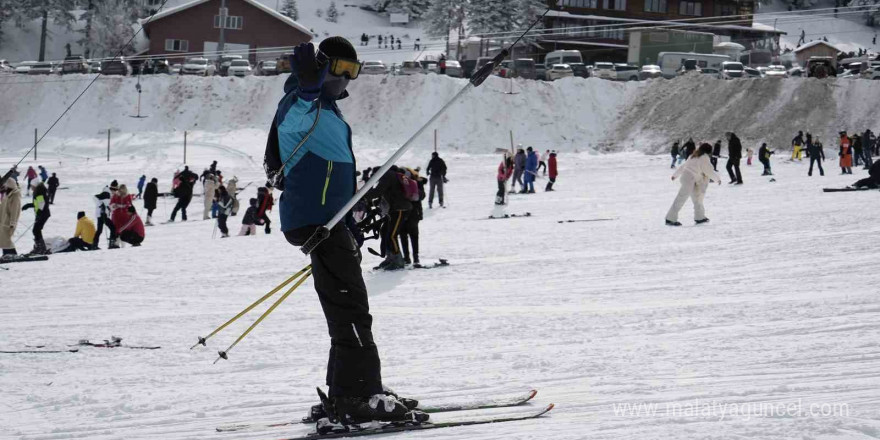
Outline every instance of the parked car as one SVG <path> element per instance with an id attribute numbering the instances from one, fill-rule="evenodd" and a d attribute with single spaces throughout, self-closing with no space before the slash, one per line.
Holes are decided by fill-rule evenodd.
<path id="1" fill-rule="evenodd" d="M 61 74 L 80 73 L 87 73 L 89 68 L 88 64 L 87 64 L 85 59 L 81 56 L 70 56 L 65 58 L 62 65 L 61 70 Z"/>
<path id="2" fill-rule="evenodd" d="M 248 76 L 252 74 L 252 69 L 250 64 L 248 60 L 244 59 L 233 59 L 227 69 L 227 76 L 236 76 L 241 77 Z"/>
<path id="3" fill-rule="evenodd" d="M 614 68 L 614 64 L 609 62 L 598 62 L 593 64 L 592 75 L 593 77 L 603 79 L 614 80 L 618 77 Z"/>
<path id="4" fill-rule="evenodd" d="M 192 58 L 187 58 L 184 63 L 180 71 L 180 75 L 191 75 L 210 76 L 214 74 L 215 68 L 212 63 L 211 65 L 207 59 L 202 57 L 194 57 Z"/>
<path id="5" fill-rule="evenodd" d="M 837 71 L 836 58 L 832 57 L 826 57 L 814 56 L 807 59 L 806 70 L 809 77 L 824 78 L 831 76 L 837 76 Z"/>
<path id="6" fill-rule="evenodd" d="M 31 67 L 38 63 L 35 61 L 26 61 L 18 64 L 15 68 L 14 73 L 21 74 L 28 74 Z"/>
<path id="7" fill-rule="evenodd" d="M 707 68 L 701 68 L 699 69 L 699 73 L 706 75 L 714 76 L 716 77 L 720 76 L 720 70 L 718 69 L 706 67 Z"/>
<path id="8" fill-rule="evenodd" d="M 182 68 L 182 64 L 178 63 L 176 63 L 171 65 L 169 73 L 173 75 L 179 75 L 181 72 Z"/>
<path id="9" fill-rule="evenodd" d="M 640 72 L 638 67 L 633 65 L 623 64 L 615 64 L 614 67 L 617 81 L 638 81 Z"/>
<path id="10" fill-rule="evenodd" d="M 146 74 L 166 74 L 170 73 L 170 67 L 168 61 L 165 59 L 151 59 L 146 61 L 140 65 L 141 72 L 139 73 Z M 132 65 L 133 69 L 136 67 Z"/>
<path id="11" fill-rule="evenodd" d="M 547 53 L 544 60 L 544 64 L 545 68 L 549 69 L 556 64 L 567 64 L 570 66 L 571 63 L 584 63 L 581 52 L 577 50 L 558 50 Z"/>
<path id="12" fill-rule="evenodd" d="M 2 59 L 4 60 L 0 60 L 0 73 L 12 73 L 15 71 L 14 70 L 11 65 L 6 61 L 8 60 Z"/>
<path id="13" fill-rule="evenodd" d="M 557 79 L 568 77 L 573 77 L 574 73 L 570 66 L 566 64 L 555 64 L 546 72 L 547 80 L 549 81 L 553 81 Z"/>
<path id="14" fill-rule="evenodd" d="M 590 69 L 583 63 L 569 63 L 569 65 L 572 69 L 575 77 L 588 78 L 590 77 Z"/>
<path id="15" fill-rule="evenodd" d="M 360 73 L 370 75 L 383 75 L 387 73 L 387 69 L 385 65 L 382 61 L 365 61 L 361 69 Z"/>
<path id="16" fill-rule="evenodd" d="M 101 71 L 102 75 L 121 75 L 126 76 L 131 75 L 132 71 L 131 65 L 126 61 L 122 59 L 111 60 L 102 62 L 101 67 Z"/>
<path id="17" fill-rule="evenodd" d="M 452 60 L 446 60 L 446 75 L 452 77 L 464 77 L 464 71 L 462 65 L 458 61 Z"/>
<path id="18" fill-rule="evenodd" d="M 28 74 L 33 75 L 37 75 L 42 74 L 46 75 L 50 74 L 55 73 L 55 68 L 51 62 L 38 62 L 33 64 L 28 71 Z"/>
<path id="19" fill-rule="evenodd" d="M 680 67 L 676 70 L 677 75 L 685 75 L 691 73 L 700 73 L 701 70 L 696 59 L 685 59 L 680 62 Z"/>
<path id="20" fill-rule="evenodd" d="M 781 65 L 771 65 L 766 68 L 764 73 L 765 77 L 770 78 L 787 78 L 789 75 L 788 71 L 786 71 L 785 67 Z"/>
<path id="21" fill-rule="evenodd" d="M 513 68 L 513 60 L 503 60 L 494 72 L 497 75 L 504 78 L 509 78 L 513 77 L 514 73 Z"/>
<path id="22" fill-rule="evenodd" d="M 273 60 L 263 60 L 258 62 L 255 70 L 255 74 L 263 76 L 278 75 L 277 65 L 277 61 Z"/>
<path id="23" fill-rule="evenodd" d="M 220 76 L 228 76 L 228 70 L 234 60 L 241 60 L 243 56 L 239 55 L 224 55 L 220 57 L 219 72 Z"/>
<path id="24" fill-rule="evenodd" d="M 744 67 L 743 72 L 744 70 L 745 77 L 750 78 L 763 78 L 763 76 L 762 72 L 755 68 L 748 67 Z"/>
<path id="25" fill-rule="evenodd" d="M 640 80 L 643 80 L 657 78 L 662 78 L 662 71 L 659 65 L 645 65 L 640 69 L 639 76 Z"/>
<path id="26" fill-rule="evenodd" d="M 88 69 L 88 73 L 92 74 L 93 73 L 100 73 L 101 71 L 101 61 L 89 60 L 87 63 L 89 67 Z"/>
<path id="27" fill-rule="evenodd" d="M 419 74 L 423 73 L 423 67 L 419 62 L 415 61 L 406 61 L 401 64 L 400 75 L 408 75 Z"/>
<path id="28" fill-rule="evenodd" d="M 536 72 L 536 64 L 534 60 L 530 58 L 519 58 L 513 61 L 513 73 L 514 77 L 534 80 L 537 77 Z"/>
<path id="29" fill-rule="evenodd" d="M 423 60 L 419 62 L 422 67 L 422 73 L 439 73 L 439 65 L 437 61 L 431 60 Z"/>
<path id="30" fill-rule="evenodd" d="M 730 61 L 726 61 L 721 63 L 721 69 L 720 78 L 725 79 L 743 78 L 746 74 L 744 71 L 744 67 L 742 63 L 738 62 Z"/>
<path id="31" fill-rule="evenodd" d="M 803 77 L 804 75 L 804 71 L 801 67 L 797 66 L 796 66 L 792 68 L 787 71 L 789 77 Z"/>
<path id="32" fill-rule="evenodd" d="M 477 60 L 462 60 L 460 62 L 462 69 L 462 77 L 466 78 L 470 78 L 476 67 Z"/>

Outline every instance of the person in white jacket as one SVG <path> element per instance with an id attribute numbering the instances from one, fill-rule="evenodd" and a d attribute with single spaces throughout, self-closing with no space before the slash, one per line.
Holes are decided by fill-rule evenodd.
<path id="1" fill-rule="evenodd" d="M 705 214 L 703 200 L 710 180 L 716 182 L 720 185 L 721 179 L 711 164 L 712 145 L 703 142 L 695 153 L 686 161 L 684 165 L 678 168 L 672 176 L 672 181 L 680 177 L 681 187 L 678 194 L 666 215 L 666 225 L 673 226 L 682 226 L 678 219 L 678 214 L 688 198 L 692 199 L 694 205 L 695 223 L 700 224 L 710 221 Z"/>
<path id="2" fill-rule="evenodd" d="M 208 220 L 212 218 L 211 215 L 212 208 L 215 198 L 215 191 L 217 187 L 217 182 L 214 174 L 208 173 L 205 179 L 204 184 L 204 204 L 203 219 Z"/>

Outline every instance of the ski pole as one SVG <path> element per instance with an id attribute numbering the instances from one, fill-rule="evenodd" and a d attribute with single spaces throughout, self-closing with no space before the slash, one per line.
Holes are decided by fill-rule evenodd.
<path id="1" fill-rule="evenodd" d="M 192 349 L 200 345 L 206 346 L 206 341 L 248 312 L 257 306 L 292 282 L 311 269 L 311 265 L 308 265 L 293 275 L 281 284 L 276 287 L 232 318 L 205 337 L 198 337 L 198 342 L 189 349 Z"/>
<path id="2" fill-rule="evenodd" d="M 30 229 L 34 224 L 36 222 L 32 222 L 32 223 L 25 228 L 25 229 L 13 243 L 14 244 L 18 242 L 23 236 L 25 236 Z"/>
<path id="3" fill-rule="evenodd" d="M 225 350 L 218 352 L 218 357 L 214 362 L 214 364 L 221 359 L 227 360 L 228 358 L 227 353 L 235 346 L 278 306 L 297 288 L 308 279 L 312 272 L 309 265 L 309 270 L 286 292 L 268 309 L 240 336 Z"/>
<path id="4" fill-rule="evenodd" d="M 366 194 L 390 168 L 412 145 L 414 141 L 418 137 L 438 119 L 467 92 L 473 88 L 479 87 L 490 75 L 496 66 L 500 65 L 503 59 L 509 55 L 510 51 L 536 24 L 542 20 L 550 10 L 549 7 L 538 19 L 509 46 L 496 55 L 493 59 L 481 67 L 478 71 L 474 73 L 466 86 L 464 87 L 411 136 L 372 176 L 362 188 L 323 226 L 317 229 L 301 248 L 302 253 L 308 255 L 319 245 L 330 236 L 330 231 Z"/>

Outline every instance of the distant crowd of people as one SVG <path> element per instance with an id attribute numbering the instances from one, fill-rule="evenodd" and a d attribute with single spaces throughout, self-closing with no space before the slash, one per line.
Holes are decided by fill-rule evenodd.
<path id="1" fill-rule="evenodd" d="M 512 181 L 509 193 L 517 193 L 516 188 L 518 183 L 520 187 L 520 194 L 535 194 L 534 183 L 539 176 L 539 172 L 543 172 L 542 176 L 547 176 L 549 171 L 549 179 L 544 191 L 551 192 L 558 176 L 557 161 L 557 154 L 555 150 L 548 150 L 542 155 L 530 146 L 523 150 L 521 143 L 515 154 L 511 156 L 510 152 L 505 152 L 497 171 L 498 190 L 496 196 L 495 205 L 506 205 L 507 181 Z"/>

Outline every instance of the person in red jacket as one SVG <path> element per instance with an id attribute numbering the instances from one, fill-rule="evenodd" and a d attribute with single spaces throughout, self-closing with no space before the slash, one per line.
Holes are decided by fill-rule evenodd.
<path id="1" fill-rule="evenodd" d="M 130 216 L 127 222 L 117 229 L 119 235 L 119 239 L 136 247 L 141 245 L 145 236 L 145 231 L 144 224 L 133 206 L 129 206 L 128 212 Z"/>
<path id="2" fill-rule="evenodd" d="M 505 205 L 506 183 L 511 177 L 513 173 L 514 165 L 513 161 L 509 154 L 505 153 L 501 162 L 498 167 L 497 174 L 498 191 L 496 195 L 495 205 Z"/>
<path id="3" fill-rule="evenodd" d="M 557 154 L 554 149 L 549 155 L 549 158 L 547 159 L 549 171 L 549 181 L 546 186 L 545 191 L 553 191 L 553 186 L 558 175 L 557 166 Z"/>
<path id="4" fill-rule="evenodd" d="M 121 227 L 129 223 L 131 219 L 132 215 L 130 211 L 133 205 L 133 196 L 128 193 L 126 185 L 120 185 L 118 189 L 113 194 L 110 200 L 111 217 L 111 221 L 117 231 L 117 237 Z M 119 248 L 118 244 L 113 239 L 107 248 Z"/>

